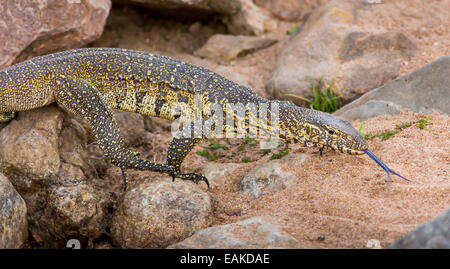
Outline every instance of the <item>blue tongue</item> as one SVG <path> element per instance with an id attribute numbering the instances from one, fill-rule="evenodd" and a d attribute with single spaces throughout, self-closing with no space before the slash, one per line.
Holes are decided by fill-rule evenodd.
<path id="1" fill-rule="evenodd" d="M 390 175 L 390 173 L 392 173 L 398 176 L 407 181 L 412 182 L 412 181 L 402 176 L 391 169 L 385 164 L 369 150 L 365 148 L 364 152 L 368 155 L 379 165 L 386 171 L 388 177 L 388 181 L 389 183 L 392 181 Z"/>

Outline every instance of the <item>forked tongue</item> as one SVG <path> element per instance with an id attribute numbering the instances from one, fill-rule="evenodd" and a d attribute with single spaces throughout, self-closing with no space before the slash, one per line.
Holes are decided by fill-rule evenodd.
<path id="1" fill-rule="evenodd" d="M 391 169 L 385 164 L 369 150 L 365 148 L 364 152 L 368 155 L 379 165 L 386 171 L 388 178 L 388 183 L 392 182 L 391 178 L 390 173 L 392 173 L 409 182 L 413 182 L 412 181 L 402 176 Z"/>

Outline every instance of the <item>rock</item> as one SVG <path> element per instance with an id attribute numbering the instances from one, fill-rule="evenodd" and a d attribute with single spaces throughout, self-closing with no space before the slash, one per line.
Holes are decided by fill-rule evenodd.
<path id="1" fill-rule="evenodd" d="M 334 114 L 345 118 L 349 120 L 359 119 L 364 120 L 368 118 L 380 115 L 393 115 L 408 109 L 418 113 L 430 113 L 435 111 L 449 115 L 450 113 L 450 92 L 448 86 L 450 83 L 450 56 L 446 56 L 440 58 L 425 66 L 417 70 L 392 81 L 383 86 L 369 92 L 338 110 Z"/>
<path id="2" fill-rule="evenodd" d="M 180 180 L 173 182 L 171 178 L 165 177 L 157 180 L 143 183 L 131 188 L 126 192 L 122 202 L 119 207 L 112 220 L 111 235 L 113 242 L 123 248 L 162 248 L 191 236 L 196 231 L 209 225 L 212 212 L 210 196 L 195 184 Z"/>
<path id="3" fill-rule="evenodd" d="M 68 239 L 74 238 L 81 241 L 85 244 L 100 236 L 108 225 L 109 210 L 115 200 L 109 193 L 114 191 L 107 180 L 99 180 L 96 170 L 89 160 L 89 153 L 87 149 L 87 136 L 86 131 L 76 118 L 63 112 L 54 104 L 40 109 L 20 112 L 17 118 L 13 120 L 4 128 L 0 132 L 0 169 L 10 180 L 27 204 L 28 210 L 28 224 L 31 235 L 38 245 L 42 247 L 64 247 Z"/>
<path id="4" fill-rule="evenodd" d="M 47 185 L 57 181 L 57 176 L 61 163 L 58 150 L 59 142 L 58 134 L 61 132 L 63 120 L 63 113 L 55 106 L 51 106 L 36 110 L 20 112 L 17 118 L 11 121 L 0 133 L 0 168 L 1 172 L 8 176 L 15 187 L 20 193 L 25 190 L 30 190 L 39 185 Z"/>
<path id="5" fill-rule="evenodd" d="M 234 69 L 228 65 L 217 64 L 217 63 L 190 55 L 184 54 L 181 60 L 195 64 L 211 70 L 239 84 L 252 88 L 252 84 L 250 82 L 250 78 L 244 74 L 239 72 L 239 70 Z"/>
<path id="6" fill-rule="evenodd" d="M 16 249 L 21 247 L 28 237 L 27 217 L 26 219 L 27 209 L 25 202 L 17 192 L 9 181 L 4 175 L 0 173 L 0 249 L 9 249 L 13 248 Z"/>
<path id="7" fill-rule="evenodd" d="M 215 188 L 223 185 L 233 177 L 231 177 L 235 172 L 236 170 L 243 166 L 242 164 L 232 163 L 223 163 L 209 162 L 204 165 L 202 172 L 208 180 L 211 188 Z"/>
<path id="8" fill-rule="evenodd" d="M 208 58 L 216 61 L 221 60 L 228 61 L 232 60 L 236 58 L 241 54 L 259 49 L 265 48 L 273 44 L 278 41 L 273 38 L 266 36 L 253 37 L 251 36 L 240 36 L 217 34 L 210 37 L 205 45 L 204 45 L 194 53 L 197 56 Z"/>
<path id="9" fill-rule="evenodd" d="M 8 66 L 14 62 L 18 62 L 35 56 L 66 49 L 80 47 L 94 40 L 100 36 L 111 6 L 110 0 L 100 0 L 96 1 L 82 0 L 65 1 L 53 0 L 26 0 L 22 1 L 4 0 L 0 6 L 0 55 L 2 55 L 0 62 L 0 68 Z"/>
<path id="10" fill-rule="evenodd" d="M 270 11 L 272 15 L 281 20 L 290 21 L 299 21 L 303 19 L 305 15 L 315 8 L 329 1 L 329 0 L 312 1 L 308 0 L 285 0 L 281 1 L 277 0 L 254 0 L 254 3 L 258 6 L 262 7 Z"/>
<path id="11" fill-rule="evenodd" d="M 257 198 L 269 191 L 279 191 L 285 189 L 290 182 L 290 181 L 296 177 L 291 173 L 284 170 L 293 165 L 298 165 L 304 162 L 307 156 L 304 154 L 293 154 L 277 160 L 272 160 L 266 163 L 259 165 L 251 170 L 242 180 L 240 186 L 240 190 L 245 194 L 249 194 L 256 198 Z"/>
<path id="12" fill-rule="evenodd" d="M 107 233 L 108 220 L 112 206 L 112 198 L 102 190 L 98 190 L 85 183 L 81 183 L 71 186 L 56 186 L 41 192 L 36 192 L 31 195 L 26 193 L 25 198 L 29 207 L 29 214 L 30 230 L 35 241 L 42 246 L 54 248 L 64 247 L 69 239 L 77 239 L 84 245 L 91 243 L 93 239 L 100 237 L 103 233 Z"/>
<path id="13" fill-rule="evenodd" d="M 172 245 L 167 248 L 180 249 L 225 249 L 258 248 L 301 248 L 300 243 L 293 237 L 281 229 L 283 228 L 273 223 L 266 217 L 255 217 L 238 222 L 219 226 L 215 226 L 200 230 L 190 237 L 181 242 Z"/>
<path id="14" fill-rule="evenodd" d="M 203 12 L 223 14 L 229 15 L 237 13 L 241 7 L 240 0 L 114 0 L 117 2 L 124 4 L 128 3 L 132 3 L 144 6 L 148 8 L 177 11 L 185 10 L 196 11 L 203 11 Z"/>
<path id="15" fill-rule="evenodd" d="M 444 213 L 429 221 L 420 225 L 415 229 L 390 245 L 388 248 L 393 249 L 450 249 L 450 209 L 447 209 Z"/>
<path id="16" fill-rule="evenodd" d="M 273 26 L 271 26 L 272 22 L 268 13 L 264 10 L 255 5 L 252 0 L 239 0 L 241 4 L 241 8 L 238 13 L 231 16 L 226 16 L 221 19 L 226 24 L 228 32 L 235 35 L 262 35 L 266 31 L 268 27 L 273 28 Z"/>
<path id="17" fill-rule="evenodd" d="M 397 77 L 403 60 L 408 60 L 417 53 L 416 45 L 401 32 L 389 32 L 377 25 L 357 23 L 365 20 L 357 15 L 364 5 L 361 1 L 351 0 L 333 1 L 314 11 L 299 31 L 288 43 L 281 53 L 272 76 L 266 84 L 266 92 L 275 99 L 290 100 L 298 104 L 303 104 L 299 98 L 287 97 L 287 93 L 309 98 L 312 97 L 311 80 L 322 80 L 327 84 L 333 83 L 333 90 L 340 94 L 343 102 L 350 102 L 365 93 Z"/>
<path id="18" fill-rule="evenodd" d="M 114 116 L 116 120 L 120 130 L 121 135 L 123 138 L 126 146 L 133 146 L 137 144 L 143 135 L 145 131 L 145 127 L 144 120 L 143 116 L 137 113 L 121 111 L 114 111 Z"/>

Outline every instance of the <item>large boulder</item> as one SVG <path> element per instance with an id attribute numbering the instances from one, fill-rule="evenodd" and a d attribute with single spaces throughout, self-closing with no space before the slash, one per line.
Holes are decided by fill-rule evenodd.
<path id="1" fill-rule="evenodd" d="M 51 52 L 73 48 L 82 46 L 94 40 L 100 36 L 111 6 L 110 0 L 100 0 L 92 1 L 86 0 L 70 1 L 48 0 L 25 0 L 21 1 L 9 0 L 4 0 L 0 6 L 0 68 L 8 66 L 14 62 L 18 62 L 30 57 L 45 54 Z"/>
<path id="2" fill-rule="evenodd" d="M 239 249 L 246 248 L 300 248 L 301 246 L 297 239 L 283 231 L 282 227 L 276 224 L 268 217 L 255 217 L 238 222 L 229 224 L 210 227 L 197 232 L 192 236 L 181 242 L 169 246 L 169 248 L 180 249 L 231 249 L 235 248 Z"/>
<path id="3" fill-rule="evenodd" d="M 27 208 L 25 202 L 17 192 L 9 181 L 4 175 L 0 173 L 0 249 L 11 248 L 20 248 L 28 237 L 27 215 Z"/>
<path id="4" fill-rule="evenodd" d="M 288 97 L 287 93 L 305 97 L 312 97 L 311 80 L 322 80 L 327 84 L 333 84 L 333 90 L 340 94 L 343 101 L 347 102 L 355 99 L 366 92 L 387 82 L 398 76 L 402 61 L 406 61 L 415 55 L 417 51 L 416 46 L 407 36 L 400 32 L 390 32 L 377 25 L 372 25 L 368 23 L 360 23 L 366 19 L 360 16 L 359 10 L 366 7 L 362 0 L 345 0 L 343 1 L 333 1 L 314 11 L 298 32 L 288 43 L 279 56 L 277 65 L 272 76 L 266 84 L 266 91 L 268 95 L 277 99 L 290 100 L 298 104 L 304 104 L 300 98 Z"/>
<path id="5" fill-rule="evenodd" d="M 427 222 L 420 225 L 415 229 L 390 245 L 389 248 L 394 249 L 450 249 L 450 208 L 443 213 L 435 218 Z"/>
<path id="6" fill-rule="evenodd" d="M 417 70 L 392 81 L 383 86 L 369 92 L 338 110 L 334 114 L 345 118 L 349 120 L 359 119 L 364 120 L 368 118 L 380 115 L 393 115 L 405 110 L 411 110 L 420 113 L 430 113 L 436 111 L 450 115 L 450 92 L 449 88 L 450 82 L 450 56 L 446 56 L 436 60 L 429 64 Z"/>
<path id="7" fill-rule="evenodd" d="M 127 191 L 112 220 L 111 235 L 113 242 L 123 248 L 162 248 L 182 240 L 190 236 L 197 231 L 209 225 L 211 220 L 212 208 L 210 196 L 197 185 L 180 180 L 173 182 L 171 178 L 167 177 L 162 177 L 161 179 L 145 182 L 132 187 Z"/>
<path id="8" fill-rule="evenodd" d="M 64 113 L 56 106 L 49 106 L 40 109 L 22 112 L 4 128 L 0 131 L 0 169 L 10 180 L 27 204 L 29 229 L 33 239 L 42 247 L 63 247 L 68 239 L 76 239 L 86 245 L 106 232 L 110 210 L 113 206 L 115 189 L 111 185 L 100 180 L 94 167 L 88 159 L 86 130 L 74 117 Z"/>

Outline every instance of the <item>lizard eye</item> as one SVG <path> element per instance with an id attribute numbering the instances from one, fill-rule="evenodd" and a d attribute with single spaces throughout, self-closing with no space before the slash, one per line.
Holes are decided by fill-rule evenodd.
<path id="1" fill-rule="evenodd" d="M 331 136 L 332 135 L 336 132 L 333 130 L 328 130 L 328 132 Z"/>

